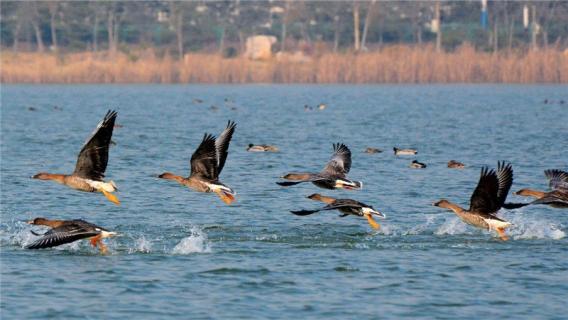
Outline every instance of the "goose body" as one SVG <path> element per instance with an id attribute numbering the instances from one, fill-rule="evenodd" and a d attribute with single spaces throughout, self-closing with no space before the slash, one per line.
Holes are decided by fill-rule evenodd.
<path id="1" fill-rule="evenodd" d="M 118 205 L 120 202 L 113 192 L 117 191 L 117 187 L 113 181 L 107 182 L 103 180 L 108 162 L 109 147 L 117 114 L 116 111 L 109 110 L 102 121 L 98 125 L 93 133 L 83 146 L 78 156 L 75 169 L 72 174 L 55 174 L 42 172 L 32 176 L 33 179 L 46 180 L 51 180 L 69 187 L 76 190 L 87 192 L 102 192 L 108 200 Z"/>
<path id="2" fill-rule="evenodd" d="M 201 143 L 192 156 L 190 162 L 191 169 L 189 177 L 186 178 L 172 173 L 166 172 L 158 176 L 159 178 L 176 181 L 180 184 L 188 187 L 194 191 L 208 193 L 215 193 L 219 196 L 221 200 L 227 204 L 231 204 L 235 199 L 236 194 L 234 190 L 219 181 L 219 175 L 224 167 L 228 152 L 229 144 L 236 127 L 235 122 L 229 121 L 227 126 L 218 138 L 206 133 L 203 138 Z"/>
<path id="3" fill-rule="evenodd" d="M 46 226 L 52 228 L 43 234 L 38 234 L 32 231 L 32 234 L 42 236 L 25 248 L 30 249 L 40 249 L 49 248 L 77 241 L 83 239 L 90 239 L 90 242 L 93 247 L 99 247 L 101 253 L 106 253 L 108 248 L 102 243 L 102 239 L 111 237 L 116 235 L 116 232 L 112 232 L 96 225 L 82 220 L 51 220 L 43 218 L 36 218 L 27 222 L 28 224 Z"/>
<path id="4" fill-rule="evenodd" d="M 349 215 L 353 215 L 366 218 L 369 224 L 375 229 L 379 229 L 380 225 L 373 219 L 373 215 L 383 218 L 387 218 L 384 214 L 374 209 L 373 207 L 352 199 L 337 199 L 321 195 L 316 193 L 307 197 L 310 199 L 328 204 L 320 209 L 310 210 L 291 211 L 294 215 L 303 216 L 310 215 L 320 211 L 333 210 L 337 210 L 341 212 L 340 217 L 345 217 Z"/>
<path id="5" fill-rule="evenodd" d="M 351 152 L 347 146 L 343 144 L 338 143 L 333 145 L 334 149 L 334 154 L 322 171 L 318 173 L 288 173 L 280 178 L 290 181 L 280 182 L 276 183 L 282 186 L 290 186 L 306 182 L 310 182 L 321 188 L 328 189 L 337 189 L 358 190 L 362 189 L 362 182 L 358 181 L 352 181 L 346 178 L 346 174 L 350 171 L 351 163 Z"/>
<path id="6" fill-rule="evenodd" d="M 470 204 L 470 208 L 467 210 L 447 200 L 443 199 L 436 202 L 433 205 L 453 211 L 464 222 L 475 227 L 488 230 L 495 230 L 503 241 L 508 239 L 504 231 L 512 224 L 496 216 L 496 212 L 503 206 L 513 181 L 513 171 L 511 165 L 503 162 L 499 162 L 497 172 L 490 170 L 486 167 L 482 168 L 480 178 L 478 184 L 471 197 Z"/>

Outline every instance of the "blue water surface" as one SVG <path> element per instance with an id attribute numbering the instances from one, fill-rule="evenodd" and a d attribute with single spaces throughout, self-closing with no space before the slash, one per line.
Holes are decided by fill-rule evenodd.
<path id="1" fill-rule="evenodd" d="M 235 86 L 173 85 L 1 85 L 1 209 L 0 240 L 1 261 L 1 319 L 121 318 L 152 319 L 176 318 L 349 319 L 457 319 L 503 318 L 526 319 L 563 319 L 568 312 L 568 211 L 539 206 L 500 212 L 500 216 L 512 222 L 509 242 L 500 241 L 493 233 L 466 226 L 452 213 L 430 205 L 443 197 L 467 207 L 482 165 L 495 167 L 498 160 L 511 161 L 514 171 L 513 191 L 526 187 L 545 190 L 548 186 L 542 171 L 549 168 L 568 169 L 568 103 L 567 86 L 473 85 L 383 85 L 377 86 L 257 85 Z M 35 172 L 72 173 L 78 151 L 108 109 L 118 109 L 118 118 L 106 176 L 118 185 L 122 206 L 115 206 L 101 195 L 78 192 L 52 182 L 29 179 Z M 187 176 L 190 157 L 206 132 L 220 134 L 229 119 L 238 123 L 221 180 L 237 191 L 237 202 L 228 207 L 213 194 L 202 194 L 155 177 L 166 170 Z M 84 241 L 45 250 L 24 250 L 34 237 L 25 221 L 38 216 L 59 219 L 84 219 L 120 233 L 119 237 L 108 239 L 109 254 L 104 256 Z M 363 191 L 329 191 L 307 184 L 284 188 L 275 184 L 279 176 L 290 171 L 319 171 L 331 155 L 334 142 L 345 142 L 353 152 L 352 179 L 364 181 Z M 337 212 L 329 211 L 305 217 L 293 216 L 288 210 L 318 208 L 321 204 L 304 198 L 314 192 L 366 202 L 387 215 L 377 233 L 362 219 L 354 217 L 339 218 Z M 247 153 L 248 143 L 269 143 L 280 147 L 280 153 Z M 394 157 L 392 146 L 418 148 L 418 156 Z M 445 164 L 452 159 L 466 163 L 464 170 L 448 169 Z M 325 102 L 327 109 L 304 112 L 304 104 L 313 105 Z M 420 171 L 407 167 L 415 158 L 429 166 Z M 362 152 L 367 147 L 378 147 L 385 152 L 371 155 Z M 510 194 L 508 201 L 525 203 L 528 199 Z"/>

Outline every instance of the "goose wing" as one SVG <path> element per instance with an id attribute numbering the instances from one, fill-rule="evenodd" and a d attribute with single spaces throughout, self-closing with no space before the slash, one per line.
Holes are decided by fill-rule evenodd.
<path id="1" fill-rule="evenodd" d="M 89 223 L 82 220 L 74 220 L 61 226 L 50 230 L 44 234 L 41 238 L 26 246 L 27 249 L 40 249 L 53 247 L 73 242 L 78 240 L 92 237 L 97 235 L 102 231 L 106 231 L 106 230 Z"/>
<path id="2" fill-rule="evenodd" d="M 218 170 L 218 174 L 220 174 L 224 167 L 226 159 L 228 155 L 228 150 L 231 139 L 236 127 L 236 123 L 229 120 L 227 126 L 225 129 L 215 141 L 215 146 L 217 161 Z"/>
<path id="3" fill-rule="evenodd" d="M 347 146 L 341 143 L 336 143 L 338 144 L 333 144 L 334 152 L 332 157 L 325 167 L 322 172 L 327 175 L 338 176 L 342 177 L 346 175 L 350 171 L 351 165 L 351 152 Z"/>
<path id="4" fill-rule="evenodd" d="M 312 214 L 320 211 L 340 209 L 341 208 L 358 208 L 367 207 L 367 206 L 357 201 L 349 199 L 338 199 L 332 203 L 325 206 L 319 209 L 311 210 L 307 210 L 291 211 L 294 215 L 304 216 Z"/>
<path id="5" fill-rule="evenodd" d="M 102 181 L 107 166 L 108 160 L 109 146 L 113 131 L 115 121 L 117 116 L 117 111 L 109 110 L 102 121 L 100 122 L 95 130 L 83 146 L 78 156 L 75 169 L 73 175 L 97 181 Z"/>
<path id="6" fill-rule="evenodd" d="M 499 188 L 499 182 L 496 174 L 494 170 L 490 170 L 486 167 L 483 167 L 481 171 L 479 182 L 470 199 L 470 207 L 469 211 L 481 213 L 491 213 L 495 212 L 499 209 L 497 195 Z"/>
<path id="7" fill-rule="evenodd" d="M 561 190 L 567 192 L 568 192 L 568 172 L 563 171 L 556 169 L 545 170 L 545 175 L 549 181 L 549 187 L 553 190 Z"/>
<path id="8" fill-rule="evenodd" d="M 203 138 L 202 141 L 192 156 L 190 162 L 191 171 L 190 176 L 198 177 L 203 178 L 214 181 L 218 179 L 218 173 L 217 154 L 214 136 L 206 133 Z"/>
<path id="9" fill-rule="evenodd" d="M 548 193 L 543 197 L 532 202 L 529 204 L 542 204 L 555 206 L 564 208 L 568 208 L 568 192 L 558 190 L 554 190 L 554 191 Z"/>
<path id="10" fill-rule="evenodd" d="M 505 202 L 506 199 L 513 182 L 513 171 L 512 167 L 510 163 L 501 162 L 498 163 L 497 175 L 498 183 L 497 202 L 498 206 L 497 210 L 501 208 Z"/>

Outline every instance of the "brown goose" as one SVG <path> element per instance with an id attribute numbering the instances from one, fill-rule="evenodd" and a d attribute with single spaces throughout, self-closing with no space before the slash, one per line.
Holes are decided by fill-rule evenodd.
<path id="1" fill-rule="evenodd" d="M 210 134 L 205 134 L 201 143 L 197 149 L 193 154 L 190 161 L 191 167 L 190 177 L 186 178 L 167 172 L 159 175 L 159 178 L 173 180 L 198 192 L 214 192 L 227 204 L 231 204 L 235 199 L 236 193 L 230 188 L 219 181 L 219 176 L 225 164 L 228 153 L 229 144 L 236 127 L 236 123 L 229 121 L 224 131 L 216 138 Z"/>
<path id="2" fill-rule="evenodd" d="M 317 212 L 327 210 L 338 210 L 342 213 L 339 217 L 345 217 L 349 215 L 353 215 L 366 218 L 371 227 L 378 230 L 381 226 L 373 219 L 372 214 L 386 219 L 386 216 L 372 207 L 363 203 L 350 199 L 337 199 L 321 195 L 316 193 L 307 197 L 315 201 L 319 201 L 328 204 L 322 208 L 313 210 L 290 211 L 295 215 L 302 216 L 310 215 Z"/>
<path id="3" fill-rule="evenodd" d="M 331 159 L 320 173 L 289 173 L 281 177 L 281 178 L 292 181 L 280 182 L 276 183 L 282 186 L 289 186 L 299 184 L 299 183 L 310 182 L 321 188 L 330 189 L 337 189 L 358 190 L 362 189 L 362 182 L 358 181 L 352 181 L 346 178 L 346 174 L 350 171 L 351 163 L 351 152 L 347 146 L 343 144 L 338 143 L 333 145 L 334 153 Z"/>
<path id="4" fill-rule="evenodd" d="M 529 189 L 528 188 L 522 189 L 513 194 L 533 197 L 537 199 L 528 204 L 542 204 L 549 205 L 556 208 L 568 208 L 568 172 L 555 169 L 545 170 L 545 175 L 549 181 L 549 186 L 551 191 L 546 192 Z"/>
<path id="5" fill-rule="evenodd" d="M 36 218 L 28 222 L 28 224 L 37 225 L 49 226 L 51 229 L 43 234 L 38 234 L 32 231 L 32 235 L 43 236 L 26 247 L 28 249 L 38 249 L 49 248 L 77 241 L 83 239 L 90 239 L 90 243 L 94 248 L 98 245 L 100 250 L 103 254 L 107 252 L 106 246 L 102 243 L 102 239 L 117 235 L 116 232 L 111 232 L 103 228 L 83 220 L 50 220 L 43 218 Z"/>
<path id="6" fill-rule="evenodd" d="M 102 192 L 108 200 L 118 205 L 121 203 L 113 193 L 118 190 L 113 181 L 107 182 L 103 181 L 105 171 L 108 163 L 109 145 L 111 141 L 114 125 L 118 112 L 109 110 L 102 121 L 98 125 L 94 132 L 83 146 L 79 154 L 74 171 L 71 175 L 61 174 L 55 174 L 42 172 L 32 176 L 33 179 L 46 180 L 51 180 L 65 185 L 76 190 L 88 192 Z"/>
<path id="7" fill-rule="evenodd" d="M 477 186 L 471 197 L 469 210 L 464 209 L 459 206 L 444 199 L 433 204 L 433 205 L 451 210 L 466 223 L 482 229 L 495 230 L 503 241 L 508 239 L 504 231 L 512 224 L 498 217 L 494 214 L 503 206 L 513 181 L 513 173 L 512 166 L 503 162 L 499 162 L 497 172 L 490 170 L 486 167 L 482 168 L 480 178 Z"/>

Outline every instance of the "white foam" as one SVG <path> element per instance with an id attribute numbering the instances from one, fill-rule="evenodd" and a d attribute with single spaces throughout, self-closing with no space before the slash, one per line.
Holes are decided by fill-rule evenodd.
<path id="1" fill-rule="evenodd" d="M 141 237 L 135 240 L 134 247 L 128 250 L 129 254 L 136 253 L 150 253 L 152 250 L 152 243 L 149 239 L 148 241 L 144 236 L 141 236 Z"/>
<path id="2" fill-rule="evenodd" d="M 434 234 L 439 235 L 450 235 L 463 234 L 467 233 L 468 229 L 467 225 L 458 218 L 456 217 L 452 217 L 447 219 L 446 219 L 444 223 L 434 232 Z"/>
<path id="3" fill-rule="evenodd" d="M 558 240 L 565 237 L 566 233 L 560 229 L 560 226 L 539 218 L 534 215 L 527 217 L 522 214 L 518 214 L 508 219 L 513 225 L 508 231 L 509 235 L 513 237 L 513 239 L 547 239 Z"/>
<path id="4" fill-rule="evenodd" d="M 190 236 L 184 238 L 173 248 L 172 253 L 175 254 L 205 253 L 211 252 L 211 248 L 210 244 L 207 239 L 207 235 L 203 231 L 196 227 L 192 227 Z"/>

